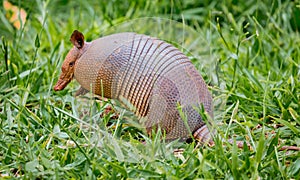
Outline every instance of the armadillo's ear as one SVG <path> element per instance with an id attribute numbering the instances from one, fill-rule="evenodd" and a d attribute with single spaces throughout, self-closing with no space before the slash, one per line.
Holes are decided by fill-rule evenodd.
<path id="1" fill-rule="evenodd" d="M 75 46 L 79 49 L 81 49 L 84 45 L 84 35 L 80 32 L 78 30 L 74 30 L 71 36 L 70 40 L 73 44 Z"/>

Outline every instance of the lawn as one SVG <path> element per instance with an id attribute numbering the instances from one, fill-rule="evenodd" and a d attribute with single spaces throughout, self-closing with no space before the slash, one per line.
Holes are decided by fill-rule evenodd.
<path id="1" fill-rule="evenodd" d="M 300 179 L 300 151 L 281 149 L 285 146 L 300 147 L 300 3 L 296 1 L 272 0 L 260 1 L 256 0 L 240 1 L 233 0 L 215 1 L 178 0 L 166 1 L 127 0 L 99 1 L 75 1 L 57 0 L 49 1 L 33 0 L 29 1 L 11 0 L 0 5 L 0 48 L 0 178 L 49 179 L 227 179 Z M 153 137 L 148 137 L 131 112 L 121 107 L 119 102 L 107 99 L 102 100 L 90 94 L 78 97 L 73 96 L 80 85 L 73 80 L 64 91 L 55 92 L 53 88 L 59 76 L 63 60 L 72 45 L 69 39 L 74 29 L 81 31 L 89 41 L 108 34 L 132 31 L 157 37 L 173 44 L 187 55 L 201 74 L 208 85 L 214 99 L 214 119 L 212 126 L 216 129 L 215 146 L 198 146 L 196 142 L 187 143 L 176 141 L 166 142 L 160 130 Z M 219 139 L 232 139 L 246 142 L 241 150 L 236 146 Z"/>

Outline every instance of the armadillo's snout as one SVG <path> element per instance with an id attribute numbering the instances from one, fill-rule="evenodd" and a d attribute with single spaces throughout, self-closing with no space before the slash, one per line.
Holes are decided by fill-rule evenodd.
<path id="1" fill-rule="evenodd" d="M 60 78 L 56 84 L 53 89 L 56 91 L 59 91 L 64 89 L 70 81 L 66 81 L 61 79 Z"/>
<path id="2" fill-rule="evenodd" d="M 55 90 L 53 91 L 60 91 L 62 89 L 57 85 L 55 85 L 53 89 Z"/>
<path id="3" fill-rule="evenodd" d="M 58 91 L 62 90 L 70 83 L 73 78 L 74 74 L 74 68 L 63 69 L 65 68 L 63 66 L 62 71 L 62 72 L 56 84 L 53 89 L 56 91 Z"/>

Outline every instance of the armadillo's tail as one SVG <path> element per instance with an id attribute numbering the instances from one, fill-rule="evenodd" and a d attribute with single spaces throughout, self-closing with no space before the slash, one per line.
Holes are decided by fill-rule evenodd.
<path id="1" fill-rule="evenodd" d="M 216 132 L 213 130 L 210 131 L 207 127 L 207 125 L 205 125 L 197 129 L 193 134 L 194 138 L 200 142 L 202 144 L 208 144 L 210 146 L 214 146 L 215 144 L 213 140 L 212 135 Z M 244 141 L 235 141 L 232 139 L 228 139 L 230 140 L 226 140 L 231 144 L 237 144 L 235 145 L 239 148 L 243 148 L 244 146 Z M 248 148 L 252 149 L 251 145 L 247 142 L 246 144 L 248 147 Z M 223 143 L 225 140 L 222 139 Z"/>
<path id="2" fill-rule="evenodd" d="M 208 125 L 205 125 L 201 127 L 195 131 L 194 131 L 193 135 L 195 139 L 199 141 L 200 143 L 207 144 L 210 146 L 213 146 L 214 144 L 214 142 L 212 138 L 212 132 L 210 132 L 207 126 Z"/>

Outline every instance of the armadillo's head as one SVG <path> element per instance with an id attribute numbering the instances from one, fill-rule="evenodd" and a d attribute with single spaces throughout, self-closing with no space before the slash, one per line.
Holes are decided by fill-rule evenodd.
<path id="1" fill-rule="evenodd" d="M 74 73 L 76 62 L 85 51 L 86 47 L 87 48 L 84 41 L 84 37 L 82 33 L 76 30 L 75 30 L 72 35 L 70 39 L 74 46 L 68 53 L 62 65 L 62 71 L 60 76 L 59 79 L 54 87 L 54 90 L 57 91 L 63 90 L 68 84 L 72 79 L 74 75 Z"/>

